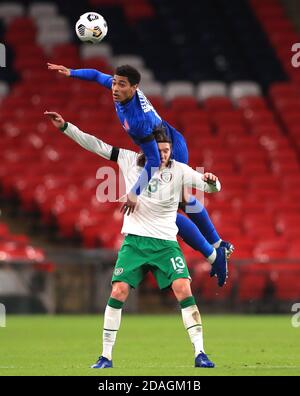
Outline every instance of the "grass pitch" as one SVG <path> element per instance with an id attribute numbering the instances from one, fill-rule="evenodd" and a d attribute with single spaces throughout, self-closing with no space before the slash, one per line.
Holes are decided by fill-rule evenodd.
<path id="1" fill-rule="evenodd" d="M 203 320 L 206 352 L 216 364 L 216 369 L 195 369 L 193 351 L 187 334 L 183 326 L 180 314 L 176 315 L 131 315 L 124 313 L 114 352 L 114 369 L 94 370 L 89 368 L 96 360 L 101 351 L 103 316 L 7 316 L 7 328 L 0 328 L 0 375 L 29 375 L 120 376 L 129 376 L 168 375 L 172 376 L 241 375 L 300 375 L 300 328 L 291 327 L 291 316 L 279 316 L 203 315 Z"/>

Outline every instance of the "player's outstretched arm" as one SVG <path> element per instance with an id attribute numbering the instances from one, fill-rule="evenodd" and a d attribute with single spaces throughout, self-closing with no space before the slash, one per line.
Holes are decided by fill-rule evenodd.
<path id="1" fill-rule="evenodd" d="M 55 127 L 60 129 L 62 132 L 88 151 L 92 152 L 106 159 L 111 160 L 114 156 L 117 149 L 112 146 L 93 136 L 83 132 L 77 127 L 70 123 L 65 121 L 61 115 L 55 112 L 51 112 L 45 111 L 44 113 L 51 121 Z"/>
<path id="2" fill-rule="evenodd" d="M 44 114 L 45 115 L 48 117 L 56 128 L 63 128 L 65 121 L 61 115 L 55 112 L 51 112 L 45 111 Z"/>
<path id="3" fill-rule="evenodd" d="M 70 76 L 84 80 L 96 82 L 106 88 L 111 89 L 112 87 L 112 83 L 113 77 L 110 75 L 101 72 L 95 69 L 79 69 L 73 70 L 75 69 L 70 69 Z"/>
<path id="4" fill-rule="evenodd" d="M 61 74 L 70 77 L 78 78 L 83 80 L 92 81 L 96 82 L 105 87 L 109 89 L 111 89 L 112 85 L 112 81 L 113 77 L 110 75 L 101 72 L 95 69 L 71 69 L 61 65 L 51 64 L 52 63 L 47 63 L 48 69 L 56 71 Z"/>
<path id="5" fill-rule="evenodd" d="M 180 164 L 183 170 L 183 180 L 184 186 L 189 187 L 193 187 L 201 191 L 208 193 L 213 193 L 221 191 L 221 184 L 217 176 L 212 173 L 208 172 L 203 174 L 196 171 L 187 165 L 183 164 Z"/>
<path id="6" fill-rule="evenodd" d="M 61 74 L 65 76 L 70 77 L 71 71 L 70 73 L 70 69 L 62 65 L 58 65 L 49 63 L 47 63 L 47 66 L 49 70 L 53 70 L 56 71 Z"/>
<path id="7" fill-rule="evenodd" d="M 203 178 L 204 182 L 205 182 L 210 185 L 214 187 L 219 191 L 218 187 L 218 183 L 220 184 L 219 180 L 217 176 L 210 172 L 207 172 L 203 174 Z"/>

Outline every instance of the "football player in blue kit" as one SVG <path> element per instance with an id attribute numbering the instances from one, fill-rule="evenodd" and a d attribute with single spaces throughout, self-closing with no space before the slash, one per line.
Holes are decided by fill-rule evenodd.
<path id="1" fill-rule="evenodd" d="M 112 96 L 118 118 L 126 132 L 145 154 L 146 162 L 143 171 L 127 198 L 124 214 L 133 212 L 139 195 L 147 185 L 156 169 L 160 166 L 161 159 L 157 144 L 152 131 L 158 127 L 163 127 L 167 134 L 171 138 L 173 147 L 172 158 L 179 162 L 188 164 L 188 151 L 186 142 L 182 134 L 160 117 L 150 102 L 138 87 L 141 79 L 140 73 L 130 65 L 124 65 L 116 68 L 114 76 L 106 74 L 94 69 L 70 69 L 64 66 L 48 63 L 48 69 L 56 71 L 63 75 L 95 82 L 112 91 Z M 178 213 L 176 222 L 179 236 L 189 245 L 196 250 L 201 252 L 212 265 L 216 260 L 227 267 L 227 259 L 233 251 L 233 244 L 223 241 L 218 234 L 204 206 L 194 197 L 190 196 L 184 210 L 188 217 L 182 215 Z M 212 271 L 211 276 L 218 275 Z"/>

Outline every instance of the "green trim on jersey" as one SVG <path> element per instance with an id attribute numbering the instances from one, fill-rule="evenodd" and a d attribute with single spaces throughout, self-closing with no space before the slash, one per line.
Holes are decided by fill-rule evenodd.
<path id="1" fill-rule="evenodd" d="M 113 274 L 112 282 L 124 282 L 130 285 L 131 287 L 136 288 L 146 275 L 148 271 L 152 272 L 157 282 L 160 289 L 168 288 L 174 280 L 184 278 L 191 279 L 189 273 L 184 256 L 177 241 L 172 241 L 134 235 L 129 234 L 125 238 L 119 253 Z"/>

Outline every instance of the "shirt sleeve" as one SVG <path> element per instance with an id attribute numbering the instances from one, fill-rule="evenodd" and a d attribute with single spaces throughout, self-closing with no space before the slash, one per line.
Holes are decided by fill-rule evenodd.
<path id="1" fill-rule="evenodd" d="M 111 75 L 105 74 L 95 69 L 79 69 L 73 70 L 75 69 L 70 69 L 70 76 L 84 80 L 90 81 L 94 81 L 103 86 L 109 89 L 113 88 L 112 87 L 112 82 L 113 78 Z"/>
<path id="2" fill-rule="evenodd" d="M 113 149 L 113 146 L 105 143 L 101 140 L 93 136 L 83 132 L 77 127 L 71 123 L 67 123 L 67 127 L 61 131 L 62 132 L 88 151 L 92 152 L 110 161 Z"/>
<path id="3" fill-rule="evenodd" d="M 203 180 L 203 174 L 196 171 L 187 165 L 183 164 L 180 164 L 182 168 L 183 172 L 183 182 L 184 186 L 195 188 L 198 190 L 208 193 L 212 193 L 219 192 L 221 189 L 221 184 L 218 180 L 217 182 L 212 184 L 208 183 Z"/>
<path id="4" fill-rule="evenodd" d="M 129 150 L 123 149 L 119 149 L 119 153 L 117 162 L 124 175 L 127 174 L 132 167 L 136 166 L 138 154 L 136 152 Z"/>

